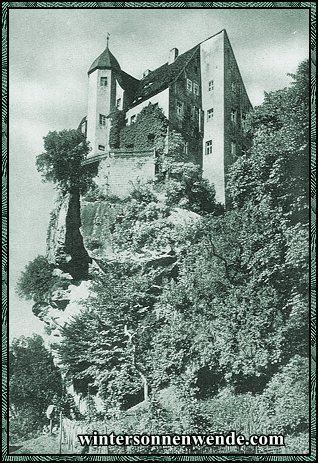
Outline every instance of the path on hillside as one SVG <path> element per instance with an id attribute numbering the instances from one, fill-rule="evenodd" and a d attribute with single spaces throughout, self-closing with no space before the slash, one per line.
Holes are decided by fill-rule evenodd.
<path id="1" fill-rule="evenodd" d="M 9 446 L 9 454 L 37 454 L 46 455 L 55 454 L 59 454 L 59 440 L 58 435 L 43 435 L 36 438 L 31 439 L 21 442 L 17 442 Z M 75 454 L 68 449 L 67 450 L 67 446 L 62 444 L 62 454 Z"/>

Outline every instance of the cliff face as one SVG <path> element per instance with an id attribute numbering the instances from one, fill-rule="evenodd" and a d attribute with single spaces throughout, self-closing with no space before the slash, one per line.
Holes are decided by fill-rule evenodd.
<path id="1" fill-rule="evenodd" d="M 88 270 L 91 259 L 84 246 L 83 239 L 80 231 L 81 223 L 80 196 L 76 190 L 59 198 L 56 208 L 52 215 L 48 232 L 47 245 L 47 257 L 49 262 L 61 270 L 70 274 L 74 280 L 84 280 L 88 278 Z"/>
<path id="2" fill-rule="evenodd" d="M 199 219 L 198 214 L 178 208 L 166 208 L 159 198 L 156 203 L 146 204 L 133 200 L 123 201 L 100 198 L 92 201 L 81 199 L 76 191 L 59 197 L 49 225 L 47 241 L 47 258 L 55 268 L 53 272 L 59 279 L 59 283 L 47 300 L 34 304 L 33 313 L 45 323 L 46 336 L 45 340 L 53 355 L 55 363 L 64 372 L 65 368 L 58 355 L 58 347 L 63 338 L 63 327 L 82 311 L 87 300 L 93 293 L 92 282 L 97 274 L 107 273 L 112 264 L 132 264 L 151 277 L 153 282 L 152 293 L 157 296 L 160 292 L 164 280 L 179 278 L 178 258 L 179 248 L 165 239 L 157 239 L 161 234 L 173 230 L 172 235 L 177 233 L 183 226 Z M 69 391 L 73 396 L 81 412 L 85 414 L 87 406 L 85 399 L 70 385 Z M 98 394 L 94 399 L 97 410 L 101 411 L 104 407 Z M 140 238 L 135 242 L 130 241 L 136 236 Z"/>
<path id="3" fill-rule="evenodd" d="M 111 237 L 113 228 L 118 212 L 118 206 L 107 201 L 96 201 L 92 202 L 81 200 L 81 231 L 86 249 L 93 258 L 103 256 L 108 254 L 112 251 Z"/>

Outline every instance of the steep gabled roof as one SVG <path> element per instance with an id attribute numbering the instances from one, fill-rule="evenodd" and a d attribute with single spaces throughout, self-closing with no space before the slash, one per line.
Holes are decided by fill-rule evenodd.
<path id="1" fill-rule="evenodd" d="M 174 62 L 170 64 L 166 63 L 150 73 L 140 81 L 135 93 L 133 102 L 129 107 L 133 107 L 152 96 L 163 90 L 176 81 L 180 74 L 185 68 L 196 52 L 200 48 L 197 44 L 195 47 L 178 56 Z"/>

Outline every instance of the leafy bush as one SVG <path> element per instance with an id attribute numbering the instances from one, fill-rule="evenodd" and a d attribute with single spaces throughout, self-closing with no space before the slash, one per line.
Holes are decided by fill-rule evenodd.
<path id="1" fill-rule="evenodd" d="M 140 182 L 140 181 L 135 184 L 133 189 L 130 194 L 130 198 L 131 198 L 139 202 L 139 203 L 143 203 L 147 204 L 151 202 L 155 202 L 158 200 L 153 188 L 153 186 L 151 182 L 145 183 Z"/>
<path id="2" fill-rule="evenodd" d="M 309 421 L 309 389 L 308 385 L 309 371 L 308 359 L 295 355 L 280 371 L 273 376 L 263 393 L 262 399 L 265 404 L 265 427 L 272 433 L 278 433 L 292 435 L 308 431 Z"/>
<path id="3" fill-rule="evenodd" d="M 52 356 L 46 349 L 42 338 L 38 335 L 33 335 L 33 337 L 27 338 L 23 336 L 12 341 L 9 353 L 9 404 L 12 415 L 9 425 L 10 435 L 17 437 L 28 437 L 33 436 L 42 429 L 43 424 L 48 424 L 48 420 L 45 414 L 47 407 L 51 404 L 54 399 L 62 396 L 62 381 L 60 372 L 58 368 L 54 366 Z"/>
<path id="4" fill-rule="evenodd" d="M 43 256 L 38 256 L 26 266 L 19 279 L 17 285 L 17 292 L 19 296 L 28 300 L 34 299 L 36 301 L 41 301 L 46 299 L 51 291 L 53 290 L 56 283 L 57 283 L 58 277 L 53 276 L 52 271 L 53 273 L 54 266 L 48 263 L 47 259 Z"/>
<path id="5" fill-rule="evenodd" d="M 211 213 L 218 210 L 215 200 L 215 190 L 214 186 L 210 184 L 208 180 L 202 178 L 202 172 L 200 167 L 191 163 L 179 163 L 168 166 L 168 179 L 165 183 L 166 202 L 170 206 L 177 206 L 185 208 L 201 214 Z"/>

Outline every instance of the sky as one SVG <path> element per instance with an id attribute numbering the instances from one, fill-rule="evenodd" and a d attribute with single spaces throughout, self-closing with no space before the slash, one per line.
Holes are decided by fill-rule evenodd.
<path id="1" fill-rule="evenodd" d="M 294 73 L 299 63 L 309 56 L 308 11 L 297 9 L 115 9 L 23 9 L 10 9 L 9 16 L 9 333 L 10 339 L 22 335 L 29 336 L 34 332 L 43 334 L 43 324 L 31 313 L 32 302 L 20 300 L 15 293 L 16 282 L 26 265 L 38 255 L 46 253 L 46 237 L 50 211 L 54 206 L 56 193 L 52 185 L 43 183 L 35 165 L 36 155 L 43 151 L 43 137 L 50 131 L 76 128 L 86 112 L 87 100 L 87 72 L 92 62 L 105 49 L 107 33 L 110 33 L 110 49 L 119 62 L 122 69 L 135 77 L 140 79 L 144 70 L 157 68 L 168 60 L 169 49 L 176 47 L 182 53 L 222 29 L 226 29 L 234 51 L 248 94 L 253 105 L 261 105 L 265 92 L 283 88 L 291 82 L 286 73 Z"/>

